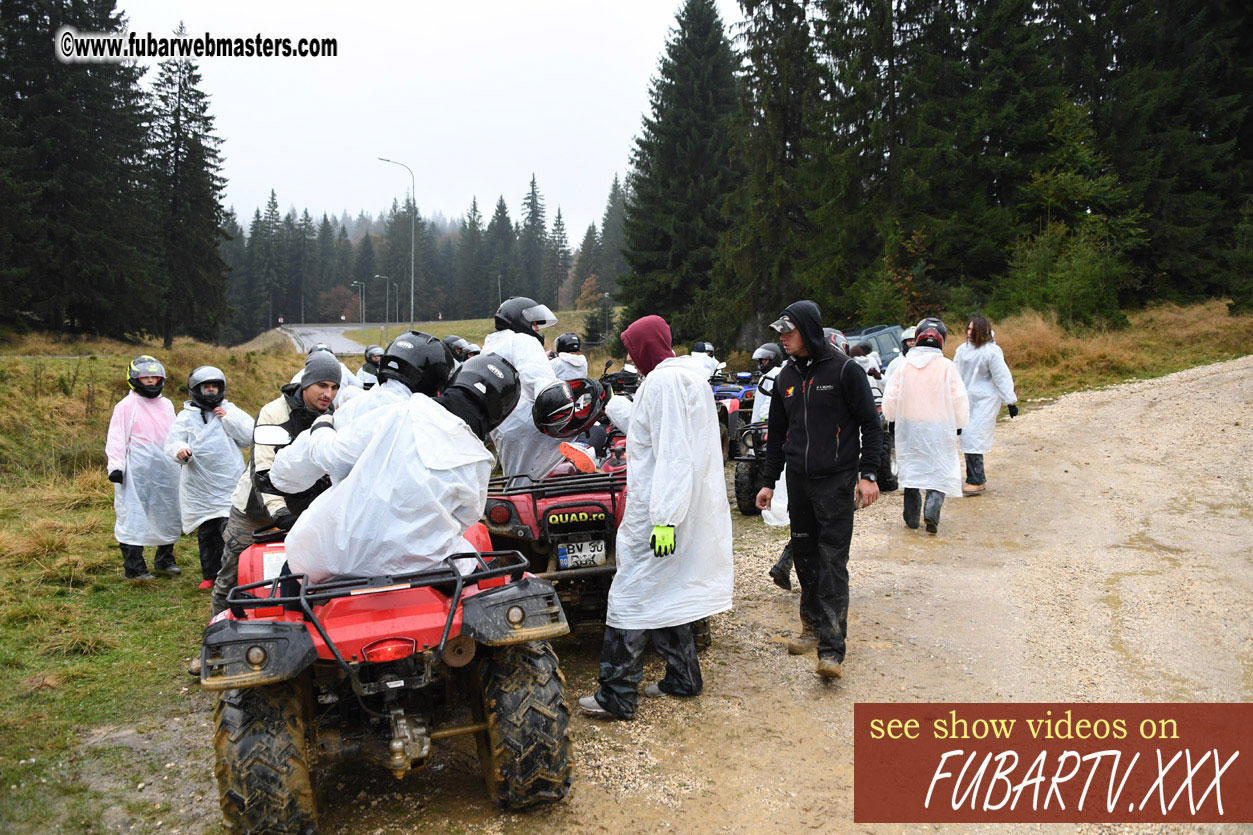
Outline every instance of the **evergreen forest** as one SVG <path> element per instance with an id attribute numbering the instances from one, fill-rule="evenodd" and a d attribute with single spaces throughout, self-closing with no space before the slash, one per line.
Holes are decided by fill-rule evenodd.
<path id="1" fill-rule="evenodd" d="M 818 300 L 830 325 L 906 323 L 932 313 L 1005 315 L 1027 308 L 1053 312 L 1067 326 L 1120 326 L 1126 310 L 1156 300 L 1228 299 L 1233 314 L 1253 309 L 1253 6 L 1230 0 L 967 0 L 739 0 L 746 21 L 728 29 L 712 0 L 684 0 L 661 47 L 648 105 L 621 178 L 612 174 L 600 222 L 573 231 L 547 203 L 534 175 L 519 172 L 513 211 L 502 193 L 489 205 L 468 194 L 465 212 L 453 221 L 419 209 L 420 195 L 404 194 L 381 213 L 335 216 L 281 208 L 278 193 L 242 217 L 224 205 L 222 143 L 195 63 L 165 61 L 145 86 L 142 68 L 123 64 L 60 65 L 49 47 L 51 33 L 67 22 L 82 31 L 122 31 L 114 0 L 5 0 L 0 5 L 0 291 L 8 301 L 0 318 L 12 326 L 121 336 L 192 337 L 234 345 L 285 322 L 490 317 L 501 297 L 526 294 L 558 308 L 621 309 L 619 326 L 651 312 L 670 320 L 676 339 L 754 345 L 777 310 L 798 297 Z"/>

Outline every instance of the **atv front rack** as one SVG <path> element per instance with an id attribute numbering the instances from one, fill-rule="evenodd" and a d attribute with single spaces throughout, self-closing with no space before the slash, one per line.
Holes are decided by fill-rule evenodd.
<path id="1" fill-rule="evenodd" d="M 227 594 L 226 605 L 237 619 L 243 619 L 249 609 L 280 607 L 301 611 L 305 619 L 313 625 L 341 668 L 356 682 L 356 677 L 325 629 L 312 607 L 334 599 L 417 588 L 442 586 L 450 588 L 448 614 L 437 650 L 437 656 L 443 654 L 465 585 L 508 576 L 512 582 L 519 582 L 529 563 L 517 550 L 451 555 L 436 567 L 417 572 L 366 578 L 341 578 L 318 584 L 309 583 L 307 574 L 289 574 L 235 587 Z M 459 559 L 474 559 L 476 564 L 471 572 L 463 576 L 451 561 Z M 247 593 L 263 589 L 268 590 L 264 597 Z"/>

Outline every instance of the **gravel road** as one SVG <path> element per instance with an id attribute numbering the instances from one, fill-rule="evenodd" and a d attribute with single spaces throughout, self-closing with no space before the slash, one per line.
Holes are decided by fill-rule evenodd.
<path id="1" fill-rule="evenodd" d="M 646 700 L 635 723 L 606 723 L 575 716 L 577 768 L 574 788 L 565 803 L 531 814 L 500 813 L 486 802 L 472 745 L 447 744 L 427 771 L 400 783 L 375 769 L 343 769 L 333 774 L 324 832 L 621 832 L 625 831 L 770 832 L 853 829 L 853 703 L 893 701 L 1253 701 L 1253 401 L 1253 356 L 1164 377 L 1035 404 L 998 426 L 995 450 L 987 456 L 988 494 L 946 503 L 938 537 L 903 527 L 899 492 L 858 514 L 853 547 L 849 653 L 842 680 L 827 683 L 813 675 L 814 659 L 789 657 L 781 644 L 796 626 L 796 595 L 774 588 L 765 575 L 786 535 L 735 513 L 736 609 L 715 619 L 714 646 L 703 655 L 706 692 L 693 700 Z M 188 715 L 174 724 L 135 729 L 98 729 L 92 736 L 157 762 L 173 762 L 155 800 L 169 803 L 182 831 L 213 831 L 217 823 L 206 696 L 189 691 Z M 571 702 L 593 689 L 599 644 L 595 634 L 558 644 Z M 649 658 L 646 682 L 660 677 L 660 661 Z M 97 774 L 87 782 L 111 791 L 109 774 Z"/>

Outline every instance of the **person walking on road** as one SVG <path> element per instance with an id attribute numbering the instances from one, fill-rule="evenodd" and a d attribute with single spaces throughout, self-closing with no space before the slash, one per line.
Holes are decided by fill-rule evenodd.
<path id="1" fill-rule="evenodd" d="M 879 498 L 876 475 L 883 444 L 880 422 L 864 370 L 825 339 L 818 304 L 804 299 L 789 305 L 771 327 L 779 333 L 784 349 L 791 358 L 776 379 L 768 422 L 764 484 L 755 501 L 762 510 L 770 508 L 775 486 L 786 465 L 792 552 L 801 589 L 801 634 L 787 644 L 790 653 L 800 655 L 818 649 L 817 674 L 825 678 L 840 678 L 847 647 L 847 615 L 849 603 L 848 563 L 855 507 L 867 507 Z"/>
<path id="2" fill-rule="evenodd" d="M 961 436 L 961 449 L 965 455 L 966 473 L 963 495 L 972 496 L 980 495 L 986 491 L 984 456 L 992 447 L 996 420 L 1002 403 L 1008 404 L 1009 417 L 1014 418 L 1019 413 L 1013 379 L 1000 347 L 994 343 L 990 322 L 979 314 L 968 322 L 966 341 L 958 347 L 953 360 L 967 391 L 970 409 L 970 419 Z"/>
<path id="3" fill-rule="evenodd" d="M 958 431 L 968 424 L 969 408 L 966 391 L 953 363 L 942 355 L 946 330 L 943 321 L 929 317 L 918 324 L 916 344 L 908 353 L 903 367 L 891 379 L 883 400 L 884 416 L 896 424 L 895 439 L 900 484 L 904 489 L 904 522 L 912 529 L 918 528 L 920 512 L 929 534 L 937 533 L 942 505 L 946 495 L 960 496 L 960 468 L 957 451 Z"/>
<path id="4" fill-rule="evenodd" d="M 704 362 L 699 356 L 675 357 L 668 323 L 653 314 L 636 321 L 620 335 L 632 362 L 645 376 L 632 401 L 622 397 L 611 398 L 605 410 L 616 424 L 627 432 L 627 506 L 616 539 L 617 571 L 610 587 L 597 693 L 579 699 L 580 709 L 594 717 L 632 719 L 636 710 L 645 649 L 650 640 L 666 664 L 665 678 L 644 688 L 645 696 L 695 696 L 704 688 L 691 623 L 732 608 L 733 576 L 730 509 L 727 500 L 716 413 Z"/>
<path id="5" fill-rule="evenodd" d="M 154 571 L 169 576 L 182 574 L 176 564 L 173 548 L 182 533 L 179 504 L 179 466 L 164 454 L 164 442 L 175 417 L 172 403 L 161 395 L 167 374 L 163 365 L 152 356 L 141 355 L 129 363 L 127 381 L 130 391 L 114 408 L 107 433 L 106 448 L 108 480 L 114 483 L 115 535 L 122 553 L 125 578 L 134 582 L 153 581 L 143 555 L 144 546 L 155 546 Z"/>

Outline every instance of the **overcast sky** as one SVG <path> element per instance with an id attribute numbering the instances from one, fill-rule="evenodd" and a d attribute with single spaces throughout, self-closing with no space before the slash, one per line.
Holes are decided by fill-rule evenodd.
<path id="1" fill-rule="evenodd" d="M 648 88 L 682 0 L 562 0 L 438 2 L 276 2 L 256 0 L 118 0 L 133 33 L 171 33 L 181 19 L 191 34 L 211 33 L 214 37 L 337 37 L 338 58 L 204 59 L 199 63 L 225 157 L 226 205 L 234 207 L 244 227 L 275 188 L 281 211 L 308 208 L 313 215 L 380 211 L 408 192 L 410 180 L 404 169 L 377 161 L 380 156 L 402 161 L 413 169 L 420 212 L 462 216 L 476 195 L 485 220 L 502 193 L 515 222 L 533 172 L 544 198 L 549 224 L 560 206 L 573 247 L 590 222 L 599 222 L 614 173 L 625 176 L 631 147 L 648 104 Z M 716 0 L 729 32 L 742 18 L 735 0 Z"/>

